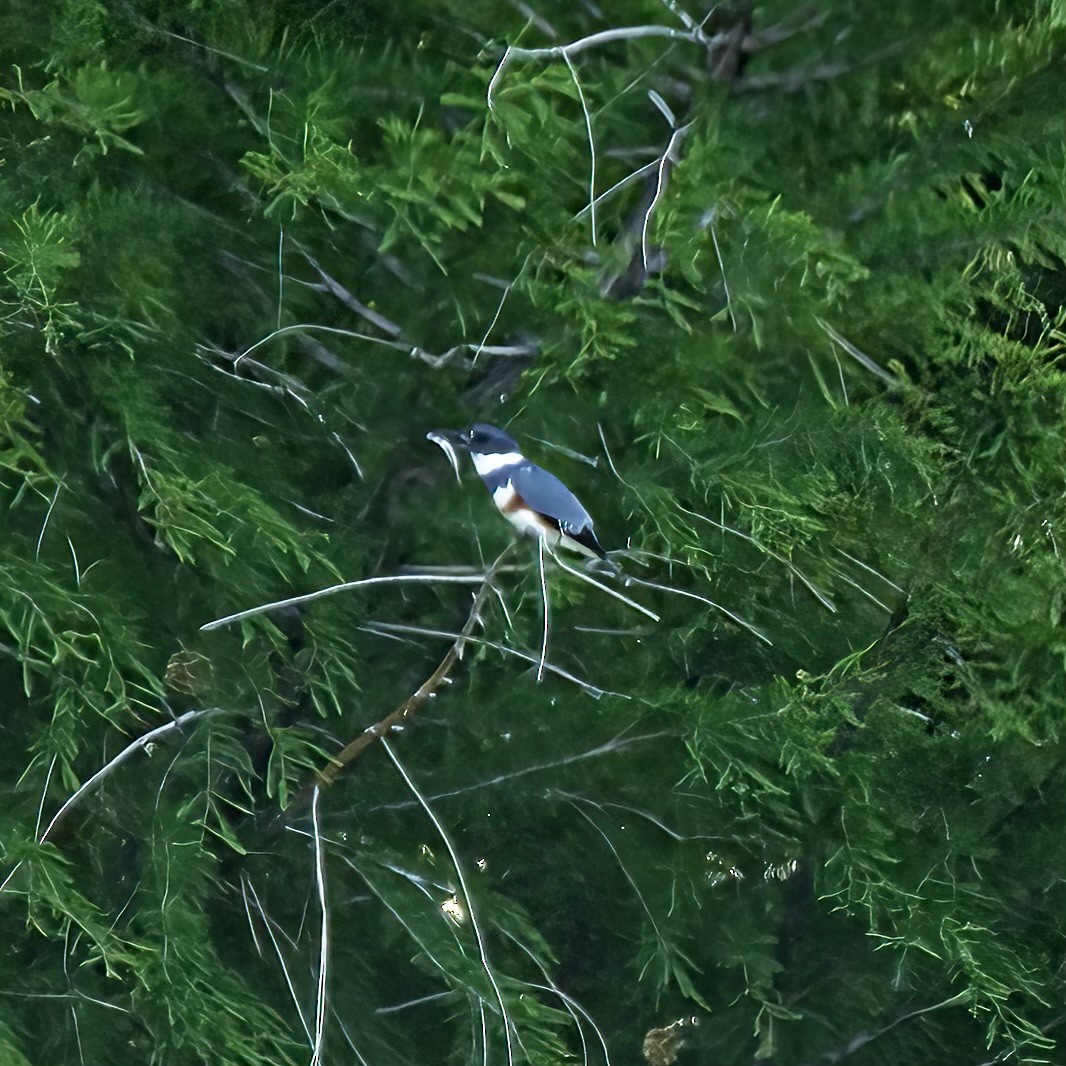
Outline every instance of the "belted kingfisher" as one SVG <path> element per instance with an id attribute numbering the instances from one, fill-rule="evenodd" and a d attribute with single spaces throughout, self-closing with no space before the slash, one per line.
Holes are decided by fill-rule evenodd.
<path id="1" fill-rule="evenodd" d="M 548 548 L 561 546 L 590 558 L 607 559 L 607 554 L 595 536 L 592 518 L 571 491 L 555 476 L 525 458 L 515 440 L 505 432 L 489 424 L 479 423 L 464 431 L 438 430 L 428 432 L 426 438 L 443 447 L 458 476 L 457 449 L 469 451 L 475 467 L 501 514 L 522 534 L 542 538 Z"/>

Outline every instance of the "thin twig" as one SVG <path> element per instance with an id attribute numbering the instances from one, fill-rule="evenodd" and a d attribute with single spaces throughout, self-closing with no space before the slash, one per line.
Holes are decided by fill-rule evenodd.
<path id="1" fill-rule="evenodd" d="M 808 90 L 812 82 L 832 80 L 867 66 L 873 66 L 901 52 L 906 46 L 906 42 L 900 41 L 889 45 L 854 62 L 831 62 L 808 67 L 799 67 L 761 76 L 745 76 L 736 83 L 735 92 L 748 92 L 770 90 L 792 93 Z"/>
<path id="2" fill-rule="evenodd" d="M 595 204 L 596 170 L 596 156 L 591 117 L 580 81 L 575 68 L 569 54 L 564 51 L 563 58 L 570 73 L 577 92 L 585 120 L 589 146 L 590 159 L 589 200 L 591 243 L 594 248 L 597 244 L 597 230 Z"/>
<path id="3" fill-rule="evenodd" d="M 445 979 L 450 978 L 451 974 L 447 966 L 434 955 L 431 946 L 425 942 L 405 919 L 401 913 L 368 875 L 348 857 L 344 856 L 343 861 L 364 881 L 371 892 L 394 918 L 420 950 L 423 956 L 433 964 Z M 427 897 L 436 901 L 436 897 L 413 879 L 408 877 Z M 391 872 L 407 876 L 406 872 L 388 864 L 379 864 Z M 452 888 L 449 884 L 447 891 L 452 892 Z M 411 806 L 418 806 L 413 800 Z"/>
<path id="4" fill-rule="evenodd" d="M 521 0 L 509 0 L 510 4 L 517 10 L 531 23 L 541 30 L 546 36 L 554 39 L 559 36 L 555 27 L 529 5 Z"/>
<path id="5" fill-rule="evenodd" d="M 12 879 L 21 867 L 24 860 L 20 860 L 11 870 L 5 879 L 0 884 L 0 894 L 2 894 L 7 885 Z"/>
<path id="6" fill-rule="evenodd" d="M 617 849 L 610 838 L 592 817 L 582 810 L 574 800 L 568 798 L 567 801 L 601 836 L 614 856 L 626 879 L 629 883 L 648 918 L 655 932 L 657 940 L 662 944 L 663 938 L 655 918 L 642 892 L 623 861 Z"/>
<path id="7" fill-rule="evenodd" d="M 45 515 L 36 545 L 35 556 L 35 561 L 39 560 L 40 553 L 42 544 L 48 524 L 50 518 L 60 492 L 63 487 L 64 482 L 62 480 L 57 483 L 55 492 L 50 502 Z"/>
<path id="8" fill-rule="evenodd" d="M 180 34 L 157 26 L 149 20 L 130 12 L 123 17 L 131 17 L 139 27 L 160 35 L 184 42 L 212 54 L 217 55 L 262 73 L 270 72 L 270 67 L 256 63 L 237 54 L 213 47 L 189 37 Z"/>
<path id="9" fill-rule="evenodd" d="M 733 326 L 734 332 L 738 331 L 737 321 L 732 307 L 731 296 L 723 260 L 718 241 L 714 219 L 712 211 L 712 217 L 709 218 L 708 223 L 722 277 L 728 312 Z"/>
<path id="10" fill-rule="evenodd" d="M 506 1041 L 508 1065 L 513 1066 L 514 1060 L 511 1039 L 511 1023 L 505 1002 L 491 966 L 473 902 L 457 852 L 443 826 L 383 736 L 380 743 L 438 832 L 450 856 L 464 900 L 466 911 L 469 916 L 484 971 L 493 989 L 500 1011 Z"/>
<path id="11" fill-rule="evenodd" d="M 512 280 L 505 285 L 494 315 L 480 343 L 474 352 L 472 359 L 472 364 L 476 365 L 479 357 L 486 349 L 487 342 L 501 315 L 505 304 L 511 292 L 523 274 L 533 253 L 531 250 L 526 256 L 518 272 Z M 499 354 L 501 349 L 496 349 L 494 354 Z"/>
<path id="12" fill-rule="evenodd" d="M 531 958 L 549 984 L 543 986 L 530 982 L 525 983 L 530 987 L 554 993 L 564 1004 L 574 1020 L 580 1037 L 584 1054 L 584 1061 L 588 1063 L 587 1048 L 582 1026 L 576 1014 L 580 1013 L 593 1029 L 603 1052 L 605 1066 L 610 1066 L 610 1056 L 603 1033 L 587 1010 L 575 999 L 564 992 L 556 985 L 544 965 L 531 949 L 516 937 L 510 930 L 498 925 L 497 928 Z"/>
<path id="13" fill-rule="evenodd" d="M 39 839 L 40 826 L 43 818 L 43 811 L 46 800 L 51 777 L 58 757 L 58 751 L 54 755 L 49 765 L 41 795 L 34 834 L 35 838 Z"/>
<path id="14" fill-rule="evenodd" d="M 437 793 L 428 798 L 435 802 L 483 789 L 497 786 L 528 775 L 556 769 L 602 756 L 626 751 L 631 746 L 668 737 L 677 738 L 675 733 L 664 731 L 625 738 L 623 732 L 592 749 L 563 757 L 556 760 L 527 767 L 445 792 Z M 412 801 L 398 801 L 374 806 L 368 809 L 372 813 L 384 810 L 402 810 L 414 805 Z"/>
<path id="15" fill-rule="evenodd" d="M 351 464 L 360 480 L 365 480 L 365 476 L 361 466 L 356 458 L 350 449 L 337 432 L 333 431 L 330 435 L 343 451 Z"/>
<path id="16" fill-rule="evenodd" d="M 352 293 L 323 269 L 317 260 L 301 246 L 299 250 L 313 270 L 319 275 L 322 287 L 347 307 L 393 339 L 398 339 L 402 333 L 401 327 L 383 315 L 359 301 Z"/>
<path id="17" fill-rule="evenodd" d="M 488 85 L 486 102 L 489 109 L 493 109 L 493 90 L 501 78 L 506 67 L 514 60 L 545 60 L 567 58 L 591 48 L 618 41 L 652 37 L 664 37 L 669 39 L 703 43 L 711 43 L 714 39 L 707 39 L 702 31 L 692 32 L 659 25 L 644 25 L 642 26 L 618 27 L 598 32 L 565 45 L 531 49 L 514 46 L 507 47 Z"/>
<path id="18" fill-rule="evenodd" d="M 835 550 L 849 560 L 886 583 L 901 594 L 906 595 L 906 590 L 899 586 L 884 575 L 859 559 L 849 554 L 839 547 L 835 547 Z"/>
<path id="19" fill-rule="evenodd" d="M 417 358 L 435 368 L 439 368 L 454 358 L 460 351 L 474 347 L 471 343 L 454 346 L 442 355 L 437 356 L 416 345 L 366 334 L 358 331 L 312 323 L 300 323 L 285 326 L 275 330 L 250 346 L 233 358 L 231 369 L 235 371 L 240 364 L 246 361 L 252 352 L 280 336 L 292 333 L 305 333 L 311 331 L 352 338 L 407 353 L 413 358 Z M 273 374 L 279 374 L 263 364 L 255 364 L 258 368 Z"/>
<path id="20" fill-rule="evenodd" d="M 404 633 L 415 635 L 448 639 L 455 639 L 459 634 L 443 630 L 371 620 L 358 627 L 362 630 L 382 636 Z M 596 700 L 606 695 L 631 701 L 632 697 L 624 693 L 604 689 L 582 679 L 550 662 L 544 662 L 544 669 L 548 672 L 573 683 L 584 690 Z M 467 636 L 467 642 L 496 650 L 506 655 L 511 655 L 533 664 L 538 663 L 538 657 L 523 651 L 483 637 Z M 501 596 L 501 606 L 506 609 Z"/>
<path id="21" fill-rule="evenodd" d="M 245 878 L 254 903 L 259 912 L 278 959 L 288 990 L 309 1043 L 313 1048 L 314 1042 L 310 1029 L 304 1016 L 300 1001 L 289 973 L 280 946 L 274 934 L 271 920 L 266 913 L 255 890 L 250 878 Z"/>
<path id="22" fill-rule="evenodd" d="M 484 565 L 453 564 L 435 565 L 407 564 L 401 567 L 401 573 L 407 574 L 465 576 L 483 579 L 485 572 Z M 526 568 L 525 564 L 514 564 L 502 565 L 496 568 L 496 574 L 523 572 Z"/>
<path id="23" fill-rule="evenodd" d="M 614 461 L 607 443 L 601 423 L 597 422 L 598 433 L 609 468 L 613 474 L 626 488 L 632 492 L 648 514 L 654 516 L 655 512 L 649 505 L 635 486 L 622 477 Z"/>
<path id="24" fill-rule="evenodd" d="M 312 821 L 314 840 L 316 880 L 321 914 L 319 967 L 318 976 L 314 1048 L 311 1060 L 311 1066 L 320 1066 L 322 1059 L 327 996 L 326 997 L 329 932 L 329 920 L 326 893 L 324 860 L 319 821 L 320 788 L 316 785 L 313 789 L 312 798 Z"/>
<path id="25" fill-rule="evenodd" d="M 242 901 L 244 906 L 249 929 L 258 955 L 261 959 L 264 957 L 262 947 L 259 941 L 258 935 L 255 929 L 248 898 L 247 887 L 244 877 L 242 875 L 240 884 L 242 897 Z"/>
<path id="26" fill-rule="evenodd" d="M 617 182 L 604 192 L 599 194 L 592 203 L 585 206 L 574 216 L 575 220 L 582 218 L 594 205 L 598 205 L 612 195 L 636 181 L 659 166 L 659 161 L 658 158 L 642 166 Z"/>
<path id="27" fill-rule="evenodd" d="M 41 845 L 46 842 L 53 829 L 67 811 L 82 797 L 113 771 L 135 751 L 145 748 L 154 741 L 171 732 L 180 729 L 184 724 L 212 713 L 212 709 L 201 709 L 187 712 L 175 719 L 150 731 L 133 741 L 81 785 L 62 805 L 36 842 Z"/>
<path id="28" fill-rule="evenodd" d="M 562 569 L 583 581 L 590 584 L 656 622 L 660 622 L 660 616 L 627 597 L 596 580 L 587 574 L 570 567 L 561 561 L 557 553 L 548 549 L 553 559 Z"/>
<path id="29" fill-rule="evenodd" d="M 388 1006 L 375 1008 L 374 1013 L 380 1015 L 398 1012 L 413 1007 L 447 998 L 454 998 L 458 992 L 450 989 L 444 992 L 432 993 L 401 1003 Z"/>
<path id="30" fill-rule="evenodd" d="M 644 214 L 641 231 L 641 239 L 642 261 L 645 272 L 648 272 L 647 238 L 651 217 L 664 191 L 668 177 L 667 163 L 673 161 L 673 154 L 676 145 L 691 128 L 694 123 L 690 122 L 674 130 L 665 150 L 659 160 L 656 187 L 654 194 Z"/>
<path id="31" fill-rule="evenodd" d="M 358 1060 L 360 1066 L 368 1066 L 367 1062 L 352 1040 L 344 1024 L 335 1008 L 331 1006 L 330 1010 L 347 1043 Z"/>
<path id="32" fill-rule="evenodd" d="M 412 346 L 351 330 L 310 323 L 292 324 L 276 329 L 238 354 L 234 359 L 232 365 L 233 371 L 256 350 L 280 336 L 296 332 L 315 331 L 362 340 L 398 350 L 407 350 Z M 272 368 L 265 367 L 268 372 Z"/>
<path id="33" fill-rule="evenodd" d="M 754 53 L 783 42 L 798 34 L 818 28 L 828 19 L 830 12 L 826 10 L 820 10 L 812 4 L 797 9 L 782 21 L 763 30 L 750 33 L 746 36 L 743 45 L 743 50 L 748 53 Z"/>
<path id="34" fill-rule="evenodd" d="M 543 629 L 542 644 L 536 679 L 538 683 L 542 682 L 544 671 L 548 644 L 550 611 L 549 604 L 549 596 L 545 571 L 545 547 L 543 537 L 537 537 L 538 570 L 543 612 Z"/>
<path id="35" fill-rule="evenodd" d="M 213 621 L 201 626 L 201 631 L 211 631 L 238 621 L 274 610 L 309 602 L 351 589 L 376 585 L 405 583 L 428 584 L 479 584 L 485 580 L 485 575 L 423 574 L 402 574 L 367 578 L 346 582 L 309 593 L 257 606 Z"/>
<path id="36" fill-rule="evenodd" d="M 835 330 L 831 325 L 821 318 L 816 316 L 817 323 L 830 338 L 837 345 L 863 367 L 888 384 L 897 386 L 901 383 L 897 377 L 884 369 L 878 363 Z"/>
<path id="37" fill-rule="evenodd" d="M 75 548 L 69 535 L 65 535 L 73 561 L 76 584 L 76 589 L 80 591 L 82 576 Z"/>
<path id="38" fill-rule="evenodd" d="M 892 615 L 894 610 L 885 604 L 872 593 L 866 589 L 853 579 L 848 576 L 838 567 L 833 567 L 834 570 L 843 581 L 854 588 L 867 598 L 887 614 Z"/>
<path id="39" fill-rule="evenodd" d="M 633 583 L 654 589 L 697 600 L 713 607 L 744 628 L 769 646 L 773 646 L 771 640 L 749 623 L 742 618 L 716 602 L 704 596 L 669 586 L 626 575 L 626 584 Z"/>
<path id="40" fill-rule="evenodd" d="M 694 19 L 685 12 L 675 0 L 661 0 L 662 4 L 676 16 L 693 36 L 695 40 L 707 47 L 711 46 L 712 42 L 703 31 L 702 24 L 696 23 Z M 715 4 L 704 20 L 705 23 L 717 6 Z"/>
<path id="41" fill-rule="evenodd" d="M 730 533 L 746 541 L 785 567 L 787 571 L 799 580 L 824 607 L 832 613 L 837 613 L 837 608 L 830 598 L 816 586 L 787 558 L 764 544 L 756 538 L 681 505 L 677 504 L 678 509 L 684 513 L 703 521 L 724 532 Z"/>
<path id="42" fill-rule="evenodd" d="M 278 285 L 276 328 L 280 330 L 282 322 L 284 287 L 283 256 L 284 252 L 284 226 L 280 224 L 277 255 Z"/>

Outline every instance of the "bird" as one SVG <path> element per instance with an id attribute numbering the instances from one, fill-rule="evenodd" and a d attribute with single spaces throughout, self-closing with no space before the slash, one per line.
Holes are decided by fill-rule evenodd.
<path id="1" fill-rule="evenodd" d="M 560 479 L 524 457 L 515 439 L 503 430 L 486 423 L 477 423 L 466 430 L 431 430 L 425 437 L 443 448 L 458 477 L 457 449 L 469 452 L 475 468 L 500 512 L 521 534 L 541 539 L 548 549 L 562 547 L 591 559 L 608 561 L 608 556 L 596 537 L 593 520 L 586 509 Z"/>

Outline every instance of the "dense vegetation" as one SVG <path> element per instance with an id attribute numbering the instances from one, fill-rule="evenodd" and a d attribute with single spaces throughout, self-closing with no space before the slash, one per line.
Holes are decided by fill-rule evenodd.
<path id="1" fill-rule="evenodd" d="M 0 12 L 0 885 L 0 1064 L 491 1063 L 960 1063 L 1057 1061 L 1066 979 L 1066 676 L 1064 300 L 1066 296 L 1066 9 L 1061 0 L 721 5 L 707 12 L 674 0 L 527 4 L 513 0 L 337 3 L 324 0 L 20 0 Z M 595 578 L 648 613 L 552 565 L 547 663 L 538 684 L 543 619 L 535 551 L 521 543 L 484 579 L 510 535 L 468 467 L 460 485 L 425 431 L 483 420 L 503 424 L 581 495 L 633 583 Z M 405 576 L 203 630 L 225 615 L 366 577 Z"/>

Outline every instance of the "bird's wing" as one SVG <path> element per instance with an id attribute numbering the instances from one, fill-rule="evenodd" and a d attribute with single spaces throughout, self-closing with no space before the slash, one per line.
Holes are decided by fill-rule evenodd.
<path id="1" fill-rule="evenodd" d="M 516 493 L 532 510 L 557 523 L 562 533 L 573 536 L 593 527 L 593 519 L 569 489 L 555 476 L 527 461 L 520 464 L 511 475 L 511 483 Z"/>

